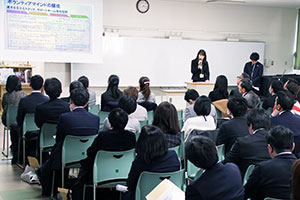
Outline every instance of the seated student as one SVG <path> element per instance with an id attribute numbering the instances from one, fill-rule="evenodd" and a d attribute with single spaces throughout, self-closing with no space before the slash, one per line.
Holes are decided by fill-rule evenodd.
<path id="1" fill-rule="evenodd" d="M 299 159 L 293 163 L 292 167 L 292 171 L 291 188 L 291 194 L 292 192 L 291 198 L 292 200 L 296 200 L 300 199 L 300 183 L 299 185 L 300 181 L 300 159 Z"/>
<path id="2" fill-rule="evenodd" d="M 242 137 L 238 137 L 236 141 L 230 151 L 228 155 L 223 162 L 224 163 L 232 162 L 236 164 L 239 168 L 243 177 L 249 165 L 258 163 L 259 162 L 270 159 L 270 156 L 268 152 L 268 146 L 266 138 L 267 133 L 270 126 L 270 119 L 267 113 L 262 109 L 252 109 L 247 115 L 247 122 L 249 129 L 250 135 Z"/>
<path id="3" fill-rule="evenodd" d="M 260 99 L 258 95 L 254 92 L 252 90 L 252 84 L 250 80 L 251 79 L 244 79 L 240 82 L 239 87 L 239 92 L 243 95 L 241 96 L 247 100 L 248 107 L 251 109 L 253 108 L 257 108 L 259 107 Z"/>
<path id="4" fill-rule="evenodd" d="M 155 110 L 157 106 L 157 105 L 155 102 L 155 96 L 152 92 L 151 94 L 150 85 L 150 81 L 148 77 L 141 77 L 139 80 L 140 93 L 139 91 L 138 96 L 137 102 L 141 105 L 147 109 L 147 111 Z"/>
<path id="5" fill-rule="evenodd" d="M 89 93 L 89 98 L 88 105 L 95 105 L 96 103 L 96 92 L 89 89 L 88 90 L 89 84 L 89 80 L 86 76 L 82 76 L 78 78 L 78 81 L 82 83 L 85 89 L 87 89 Z"/>
<path id="6" fill-rule="evenodd" d="M 52 183 L 53 171 L 55 170 L 56 177 L 55 178 L 56 183 L 60 183 L 61 171 L 61 155 L 62 147 L 64 140 L 67 135 L 84 136 L 96 135 L 98 133 L 99 125 L 99 117 L 91 113 L 87 112 L 84 108 L 88 103 L 89 95 L 87 90 L 83 88 L 77 88 L 71 91 L 70 100 L 70 106 L 71 112 L 68 112 L 61 114 L 58 121 L 56 137 L 56 143 L 53 149 L 50 157 L 39 169 L 36 173 L 40 176 L 40 180 L 42 187 L 42 194 L 50 197 Z M 54 189 L 54 195 L 57 191 L 56 187 Z M 57 186 L 57 184 L 54 185 Z"/>
<path id="7" fill-rule="evenodd" d="M 141 129 L 140 124 L 140 123 L 138 120 L 138 119 L 132 117 L 131 114 L 136 110 L 137 104 L 133 97 L 127 96 L 126 95 L 121 97 L 118 103 L 118 107 L 122 109 L 127 112 L 128 116 L 128 122 L 125 128 L 125 129 L 134 133 L 139 133 Z M 103 130 L 110 130 L 112 127 L 107 117 L 104 121 Z"/>
<path id="8" fill-rule="evenodd" d="M 241 95 L 239 91 L 239 85 L 242 80 L 248 78 L 246 79 L 250 79 L 250 76 L 246 73 L 241 73 L 237 78 L 237 88 L 231 90 L 230 95 L 231 96 L 237 95 L 239 96 Z"/>
<path id="9" fill-rule="evenodd" d="M 246 100 L 243 98 L 239 96 L 234 96 L 229 98 L 227 106 L 228 110 L 233 117 L 233 118 L 228 121 L 223 123 L 220 127 L 219 132 L 217 139 L 217 145 L 225 144 L 225 153 L 227 154 L 238 137 L 249 135 L 249 127 L 248 127 L 245 115 L 248 109 Z"/>
<path id="10" fill-rule="evenodd" d="M 136 152 L 137 154 L 135 159 L 132 164 L 128 177 L 127 181 L 128 191 L 125 195 L 125 199 L 135 199 L 135 193 L 136 187 L 140 174 L 145 171 L 152 172 L 172 172 L 180 170 L 180 165 L 178 157 L 175 151 L 172 150 L 168 151 L 167 143 L 165 138 L 162 132 L 158 127 L 151 125 L 147 125 L 142 128 L 141 133 L 136 145 Z"/>
<path id="11" fill-rule="evenodd" d="M 238 200 L 244 200 L 244 190 L 241 177 L 240 172 L 238 168 L 235 164 L 231 163 L 223 164 L 218 161 L 217 148 L 216 150 L 215 144 L 212 140 L 206 137 L 202 136 L 193 136 L 186 142 L 185 146 L 186 158 L 196 166 L 205 171 L 200 177 L 187 186 L 185 194 L 187 200 L 211 200 L 215 199 Z"/>
<path id="12" fill-rule="evenodd" d="M 84 88 L 82 83 L 78 81 L 72 81 L 69 86 L 69 92 L 71 95 L 71 91 L 77 88 Z M 70 96 L 68 97 L 62 97 L 61 99 L 68 103 L 70 102 Z"/>
<path id="13" fill-rule="evenodd" d="M 276 93 L 282 90 L 283 90 L 283 83 L 281 81 L 277 80 L 273 80 L 271 83 L 270 88 L 269 86 L 269 91 L 271 95 L 272 96 L 270 96 L 266 99 L 265 99 L 263 103 L 262 108 L 266 109 L 266 110 L 271 107 L 272 108 L 273 108 L 275 103 Z"/>
<path id="14" fill-rule="evenodd" d="M 130 115 L 134 118 L 138 119 L 140 121 L 144 121 L 148 119 L 147 112 L 147 110 L 142 106 L 138 104 L 137 105 L 137 106 L 136 110 Z M 124 95 L 130 96 L 134 98 L 136 101 L 138 97 L 138 90 L 134 87 L 128 87 L 128 88 L 124 90 Z"/>
<path id="15" fill-rule="evenodd" d="M 196 101 L 194 105 L 194 111 L 196 112 L 197 116 L 198 117 L 189 118 L 184 124 L 182 131 L 184 131 L 184 135 L 185 141 L 186 141 L 188 137 L 192 130 L 196 129 L 199 130 L 212 130 L 216 129 L 216 126 L 213 117 L 209 116 L 209 114 L 211 110 L 211 102 L 209 98 L 203 95 L 204 96 L 200 96 Z"/>
<path id="16" fill-rule="evenodd" d="M 111 75 L 108 80 L 108 86 L 106 92 L 104 92 L 101 96 L 101 111 L 109 112 L 114 108 L 116 108 L 119 100 L 123 95 L 123 93 L 118 89 L 119 81 L 119 77 L 116 75 Z"/>
<path id="17" fill-rule="evenodd" d="M 279 115 L 271 118 L 271 127 L 278 126 L 276 125 L 281 125 L 285 127 L 290 129 L 293 132 L 295 144 L 296 145 L 293 153 L 298 157 L 300 156 L 300 145 L 300 131 L 299 126 L 300 122 L 300 118 L 299 116 L 292 113 L 291 110 L 293 106 L 294 100 L 294 96 L 288 91 L 281 91 L 277 93 L 277 96 L 275 101 L 275 105 L 277 112 L 278 110 Z"/>
<path id="18" fill-rule="evenodd" d="M 294 148 L 293 137 L 293 133 L 289 129 L 282 126 L 276 126 L 269 131 L 267 138 L 269 151 L 270 155 L 273 159 L 266 161 L 261 162 L 257 164 L 249 178 L 245 187 L 245 199 L 250 198 L 253 200 L 259 199 L 263 199 L 267 197 L 275 198 L 280 199 L 290 199 L 290 190 L 291 168 L 292 164 L 296 161 L 296 157 L 292 153 L 292 149 Z"/>
<path id="19" fill-rule="evenodd" d="M 62 89 L 61 82 L 56 78 L 49 78 L 51 79 L 46 79 L 44 87 L 46 94 L 49 96 L 50 100 L 44 103 L 37 105 L 35 115 L 35 122 L 38 127 L 41 128 L 43 124 L 47 122 L 50 123 L 57 123 L 60 115 L 63 113 L 68 112 L 70 111 L 69 104 L 61 99 L 58 99 L 62 91 Z"/>
<path id="20" fill-rule="evenodd" d="M 300 104 L 298 99 L 299 93 L 299 87 L 296 83 L 291 81 L 287 81 L 284 86 L 284 91 L 289 91 L 292 95 L 294 98 L 294 102 L 293 106 L 291 110 L 292 113 L 297 115 L 300 116 Z M 279 115 L 278 109 L 277 111 L 275 104 L 271 115 L 274 117 Z"/>
<path id="21" fill-rule="evenodd" d="M 76 184 L 75 188 L 72 188 L 72 200 L 77 200 L 75 199 L 81 200 L 83 195 L 83 184 L 91 184 L 92 182 L 93 165 L 96 155 L 99 150 L 114 151 L 122 151 L 129 150 L 135 148 L 136 140 L 135 134 L 131 132 L 124 129 L 128 121 L 128 117 L 127 113 L 123 110 L 119 108 L 114 108 L 110 113 L 108 119 L 113 129 L 106 131 L 100 131 L 99 134 L 95 139 L 91 146 L 87 151 L 87 158 L 81 161 L 81 166 L 79 174 L 79 184 Z"/>
<path id="22" fill-rule="evenodd" d="M 185 94 L 184 98 L 185 100 L 185 101 L 190 105 L 186 107 L 185 114 L 184 123 L 187 119 L 198 116 L 194 110 L 194 104 L 199 96 L 198 92 L 196 90 L 192 89 L 188 89 Z M 213 117 L 216 123 L 217 118 L 217 114 L 216 111 L 215 106 L 211 104 L 211 110 L 209 114 L 209 115 Z"/>
<path id="23" fill-rule="evenodd" d="M 214 86 L 214 90 L 209 93 L 209 98 L 211 99 L 211 103 L 212 102 L 223 99 L 228 99 L 228 81 L 226 77 L 227 76 L 221 75 L 217 77 L 216 82 Z"/>
<path id="24" fill-rule="evenodd" d="M 30 84 L 30 85 L 32 89 L 33 90 L 31 94 L 22 98 L 19 103 L 17 117 L 17 122 L 19 130 L 19 133 L 14 131 L 11 132 L 12 138 L 13 138 L 17 139 L 14 141 L 12 140 L 14 144 L 17 144 L 18 142 L 19 137 L 22 137 L 22 129 L 25 116 L 28 113 L 35 113 L 36 107 L 37 105 L 45 102 L 49 100 L 49 98 L 41 93 L 41 90 L 43 86 L 44 81 L 42 77 L 39 75 L 35 75 L 31 77 Z M 30 152 L 34 152 L 31 156 L 36 156 L 35 154 L 37 146 L 36 145 L 36 141 L 38 140 L 33 140 L 32 142 L 28 143 L 28 147 L 30 147 Z M 26 133 L 26 137 L 30 142 L 30 139 L 36 138 L 38 134 L 38 130 L 34 132 L 30 132 Z M 14 151 L 14 154 L 12 162 L 16 161 L 17 157 L 17 151 Z M 21 146 L 20 149 L 20 155 L 22 155 L 21 152 Z M 18 134 L 17 136 L 12 134 Z"/>
<path id="25" fill-rule="evenodd" d="M 180 130 L 178 119 L 177 111 L 174 105 L 168 102 L 163 102 L 161 103 L 160 103 L 155 112 L 154 115 L 153 123 L 152 124 L 160 128 L 162 131 L 166 139 L 168 144 L 168 148 L 174 147 L 180 145 L 181 141 Z"/>

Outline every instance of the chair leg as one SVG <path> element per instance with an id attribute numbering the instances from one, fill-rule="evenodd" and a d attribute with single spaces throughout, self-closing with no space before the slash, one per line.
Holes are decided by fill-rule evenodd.
<path id="1" fill-rule="evenodd" d="M 86 188 L 86 184 L 84 184 L 83 191 L 83 200 L 85 200 L 85 194 Z"/>
<path id="2" fill-rule="evenodd" d="M 55 179 L 55 170 L 53 170 L 52 184 L 51 193 L 51 197 L 54 197 L 54 193 Z"/>
<path id="3" fill-rule="evenodd" d="M 40 148 L 40 165 L 42 165 L 42 156 L 43 148 Z"/>
<path id="4" fill-rule="evenodd" d="M 19 138 L 18 141 L 18 149 L 17 158 L 19 165 L 20 163 L 20 147 L 21 143 L 20 145 L 21 142 L 21 138 Z"/>
<path id="5" fill-rule="evenodd" d="M 5 149 L 5 140 L 6 128 L 4 126 L 3 137 L 3 153 Z"/>
<path id="6" fill-rule="evenodd" d="M 94 183 L 93 186 L 93 200 L 96 200 L 96 183 Z"/>
<path id="7" fill-rule="evenodd" d="M 62 166 L 62 188 L 64 188 L 64 166 Z"/>
<path id="8" fill-rule="evenodd" d="M 26 156 L 25 151 L 26 147 L 25 149 L 26 142 L 25 144 L 25 140 L 23 137 L 23 163 L 24 167 L 26 165 L 25 158 L 25 154 Z"/>
<path id="9" fill-rule="evenodd" d="M 6 148 L 7 153 L 6 157 L 9 157 L 9 130 L 7 130 L 7 134 L 6 139 L 7 137 Z"/>

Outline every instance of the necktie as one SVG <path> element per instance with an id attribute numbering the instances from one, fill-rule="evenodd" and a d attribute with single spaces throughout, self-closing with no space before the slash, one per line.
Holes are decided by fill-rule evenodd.
<path id="1" fill-rule="evenodd" d="M 252 67 L 251 77 L 250 77 L 252 81 L 253 77 L 253 76 L 255 68 L 255 64 L 254 63 Z"/>

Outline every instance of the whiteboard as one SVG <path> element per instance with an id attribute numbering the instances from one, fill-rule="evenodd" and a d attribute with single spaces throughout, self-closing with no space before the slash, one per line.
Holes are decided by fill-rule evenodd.
<path id="1" fill-rule="evenodd" d="M 90 80 L 90 86 L 107 86 L 108 77 L 112 74 L 118 75 L 120 79 L 120 86 L 138 85 L 138 81 L 141 76 L 145 76 L 150 77 L 150 86 L 172 86 L 176 87 L 185 86 L 185 82 L 191 81 L 191 60 L 195 58 L 200 48 L 206 50 L 210 71 L 210 81 L 213 83 L 218 75 L 225 75 L 228 79 L 229 85 L 236 85 L 236 78 L 243 70 L 245 63 L 251 60 L 249 59 L 251 52 L 258 52 L 260 55 L 260 60 L 264 60 L 264 43 L 252 42 L 205 41 L 191 40 L 158 39 L 154 38 L 113 37 L 112 37 L 103 37 L 103 64 L 72 63 L 71 76 L 72 80 L 76 80 L 79 76 L 86 75 Z"/>

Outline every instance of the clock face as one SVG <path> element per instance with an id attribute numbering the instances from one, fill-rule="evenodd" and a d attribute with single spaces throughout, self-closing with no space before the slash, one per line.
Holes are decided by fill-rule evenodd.
<path id="1" fill-rule="evenodd" d="M 146 13 L 149 9 L 150 6 L 148 1 L 146 0 L 138 0 L 137 4 L 136 5 L 137 10 L 141 13 Z"/>

